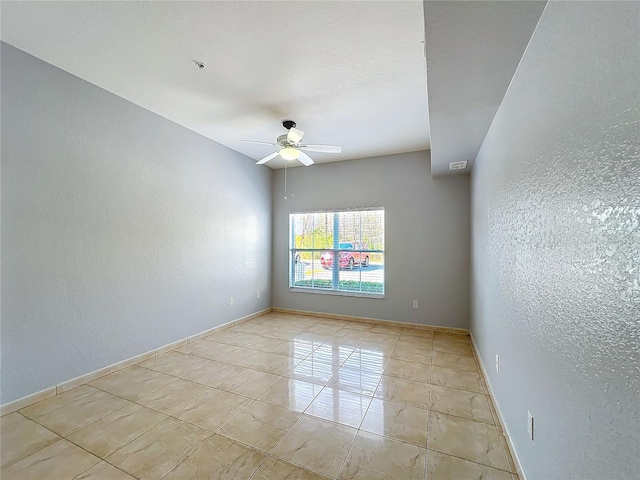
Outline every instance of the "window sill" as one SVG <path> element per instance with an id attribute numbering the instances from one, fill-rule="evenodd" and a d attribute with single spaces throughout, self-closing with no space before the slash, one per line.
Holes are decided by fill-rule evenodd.
<path id="1" fill-rule="evenodd" d="M 293 293 L 307 293 L 325 295 L 343 296 L 364 298 L 385 299 L 384 294 L 369 293 L 365 292 L 347 291 L 326 289 L 326 290 L 314 288 L 293 287 L 289 287 L 289 291 Z"/>

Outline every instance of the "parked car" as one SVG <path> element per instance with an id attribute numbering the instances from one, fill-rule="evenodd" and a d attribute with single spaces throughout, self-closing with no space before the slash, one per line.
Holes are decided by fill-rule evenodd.
<path id="1" fill-rule="evenodd" d="M 369 249 L 366 245 L 360 242 L 346 242 L 339 244 L 339 268 L 344 269 L 353 269 L 355 265 L 359 265 L 363 267 L 368 267 L 369 263 L 369 254 L 366 252 L 360 252 L 357 250 L 365 250 Z M 331 269 L 333 264 L 333 251 L 324 251 L 321 255 L 321 264 L 324 269 L 327 270 Z"/>

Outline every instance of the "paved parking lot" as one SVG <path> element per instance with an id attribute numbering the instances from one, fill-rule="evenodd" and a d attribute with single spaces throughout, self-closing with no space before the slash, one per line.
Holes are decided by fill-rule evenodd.
<path id="1" fill-rule="evenodd" d="M 368 267 L 360 267 L 356 266 L 353 270 L 340 270 L 340 280 L 351 280 L 367 282 L 377 282 L 382 283 L 384 279 L 384 264 L 371 263 Z M 302 260 L 297 264 L 295 281 L 315 279 L 321 279 L 332 280 L 332 271 L 323 269 L 318 260 L 314 262 Z M 303 268 L 299 265 L 302 264 Z"/>

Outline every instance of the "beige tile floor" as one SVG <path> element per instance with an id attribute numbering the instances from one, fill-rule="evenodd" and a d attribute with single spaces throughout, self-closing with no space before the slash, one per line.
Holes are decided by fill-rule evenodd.
<path id="1" fill-rule="evenodd" d="M 272 313 L 209 336 L 2 417 L 0 421 L 2 480 L 73 479 L 110 480 L 209 479 L 330 479 L 456 480 L 471 479 L 518 480 L 490 398 L 472 353 L 468 337 L 421 330 Z"/>

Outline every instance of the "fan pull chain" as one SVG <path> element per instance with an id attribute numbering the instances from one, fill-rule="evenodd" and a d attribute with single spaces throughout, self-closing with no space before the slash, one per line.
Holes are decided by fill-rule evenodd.
<path id="1" fill-rule="evenodd" d="M 287 200 L 287 165 L 285 162 L 284 175 L 284 199 Z"/>

